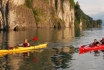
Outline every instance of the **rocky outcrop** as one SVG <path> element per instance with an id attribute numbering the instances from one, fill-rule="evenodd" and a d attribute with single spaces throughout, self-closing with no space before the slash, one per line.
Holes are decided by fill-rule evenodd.
<path id="1" fill-rule="evenodd" d="M 10 29 L 16 29 L 17 28 L 22 29 L 31 28 L 35 28 L 36 27 L 36 23 L 34 18 L 34 14 L 33 14 L 32 10 L 24 6 L 25 2 L 25 0 L 9 0 L 9 7 L 8 8 L 10 9 L 8 15 L 8 21 Z"/>
<path id="2" fill-rule="evenodd" d="M 34 14 L 33 14 L 32 10 L 24 6 L 25 2 L 25 0 L 1 0 L 0 3 L 1 7 L 0 8 L 1 15 L 0 13 L 0 23 L 1 21 L 0 26 L 1 24 L 0 28 L 3 29 L 11 29 L 9 30 L 17 29 L 21 29 L 32 28 L 36 27 L 36 23 L 34 18 Z"/>
<path id="3" fill-rule="evenodd" d="M 0 29 L 8 29 L 12 30 L 15 29 L 13 30 L 20 29 L 36 28 L 39 27 L 49 27 L 47 28 L 52 27 L 74 27 L 74 8 L 72 8 L 70 3 L 69 0 L 1 0 L 0 3 Z"/>
<path id="4" fill-rule="evenodd" d="M 7 11 L 8 13 L 7 8 L 8 4 L 6 3 L 9 1 L 5 0 L 0 0 L 0 13 L 1 11 L 0 16 L 0 23 L 1 21 L 0 25 L 0 29 L 6 29 L 7 27 L 7 23 L 8 25 L 6 18 L 7 20 Z"/>
<path id="5" fill-rule="evenodd" d="M 71 6 L 68 0 L 57 0 L 57 6 L 56 7 L 57 7 L 57 15 L 58 15 L 58 17 L 65 22 L 65 27 L 74 27 L 74 8 L 71 8 Z M 54 2 L 55 3 L 55 2 Z M 54 5 L 55 5 L 55 4 Z"/>
<path id="6" fill-rule="evenodd" d="M 42 18 L 43 21 L 39 23 L 41 24 L 42 22 L 42 26 L 44 22 L 46 24 L 47 23 L 46 27 L 59 27 L 57 26 L 66 27 L 74 27 L 74 9 L 75 8 L 71 7 L 69 0 L 46 0 L 48 1 L 42 0 L 34 0 L 33 3 L 34 10 L 35 8 L 38 12 L 39 8 L 41 12 L 42 11 L 41 13 L 44 13 L 39 17 Z M 39 26 L 41 26 L 40 24 Z"/>

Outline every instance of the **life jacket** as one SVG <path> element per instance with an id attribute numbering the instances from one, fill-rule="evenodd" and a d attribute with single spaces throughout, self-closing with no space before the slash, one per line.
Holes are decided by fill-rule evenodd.
<path id="1" fill-rule="evenodd" d="M 104 40 L 101 40 L 101 43 L 104 44 Z"/>
<path id="2" fill-rule="evenodd" d="M 28 43 L 24 43 L 23 45 L 24 47 L 28 47 Z"/>
<path id="3" fill-rule="evenodd" d="M 92 44 L 94 45 L 92 46 L 96 46 L 101 43 L 97 42 Z"/>

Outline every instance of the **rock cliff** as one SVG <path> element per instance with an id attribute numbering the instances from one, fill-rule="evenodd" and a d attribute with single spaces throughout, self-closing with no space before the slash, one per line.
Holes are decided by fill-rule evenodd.
<path id="1" fill-rule="evenodd" d="M 0 29 L 11 29 L 9 30 L 25 29 L 32 28 L 45 27 L 49 28 L 50 27 L 74 27 L 74 7 L 71 6 L 70 0 L 0 0 Z"/>

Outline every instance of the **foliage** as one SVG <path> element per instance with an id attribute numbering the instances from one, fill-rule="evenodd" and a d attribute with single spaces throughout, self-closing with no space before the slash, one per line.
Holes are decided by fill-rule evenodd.
<path id="1" fill-rule="evenodd" d="M 96 24 L 99 25 L 99 28 L 102 24 L 102 20 L 101 19 L 97 19 L 99 20 L 96 20 Z"/>
<path id="2" fill-rule="evenodd" d="M 75 27 L 75 37 L 80 37 L 80 32 L 81 32 L 79 27 Z"/>
<path id="3" fill-rule="evenodd" d="M 44 0 L 44 3 L 45 1 L 48 5 L 49 4 L 49 0 Z"/>
<path id="4" fill-rule="evenodd" d="M 25 5 L 29 8 L 32 8 L 32 1 L 30 0 L 26 0 L 26 1 Z"/>
<path id="5" fill-rule="evenodd" d="M 74 0 L 69 0 L 69 3 L 72 5 L 70 5 L 73 9 L 75 4 L 74 1 Z"/>
<path id="6" fill-rule="evenodd" d="M 78 2 L 77 1 L 74 8 L 75 10 L 75 26 L 77 26 L 78 27 L 81 21 L 83 23 L 83 27 L 100 27 L 102 24 L 102 20 L 101 19 L 96 21 L 97 20 L 94 20 L 89 16 L 84 13 L 80 8 L 80 6 Z"/>
<path id="7" fill-rule="evenodd" d="M 36 20 L 37 23 L 41 20 L 40 17 L 41 16 L 45 14 L 43 12 L 45 11 L 41 8 L 36 8 L 34 9 L 33 10 L 34 16 Z"/>

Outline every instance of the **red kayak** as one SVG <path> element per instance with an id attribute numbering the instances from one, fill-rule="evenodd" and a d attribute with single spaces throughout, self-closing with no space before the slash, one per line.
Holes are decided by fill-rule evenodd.
<path id="1" fill-rule="evenodd" d="M 79 49 L 79 54 L 81 54 L 93 51 L 104 50 L 104 45 L 94 46 L 92 46 L 88 45 L 90 46 L 84 45 L 82 45 Z M 87 46 L 87 47 L 86 48 L 86 46 Z"/>

